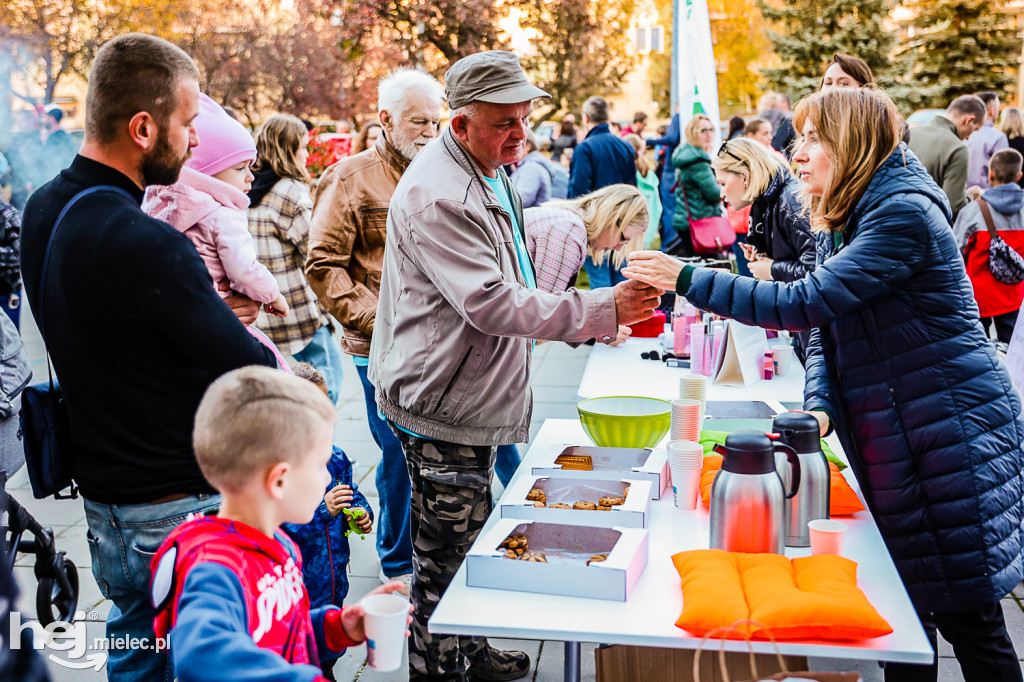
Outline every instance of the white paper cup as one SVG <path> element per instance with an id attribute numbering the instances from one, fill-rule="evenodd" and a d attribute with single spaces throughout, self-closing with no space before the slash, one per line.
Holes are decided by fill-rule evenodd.
<path id="1" fill-rule="evenodd" d="M 364 626 L 366 635 L 367 657 L 370 667 L 377 671 L 386 672 L 396 671 L 401 667 L 406 644 L 406 633 L 410 602 L 402 596 L 392 593 L 367 596 L 360 602 L 365 610 Z"/>
<path id="2" fill-rule="evenodd" d="M 842 550 L 844 535 L 847 529 L 847 525 L 841 522 L 828 519 L 815 519 L 808 523 L 811 551 L 812 555 L 840 555 Z"/>
<path id="3" fill-rule="evenodd" d="M 703 465 L 703 447 L 698 443 L 684 440 L 670 442 L 668 448 L 668 458 L 671 466 L 688 469 L 701 469 Z"/>
<path id="4" fill-rule="evenodd" d="M 778 366 L 778 373 L 780 376 L 785 375 L 789 372 L 795 352 L 794 346 L 788 345 L 773 345 L 771 348 Z"/>
<path id="5" fill-rule="evenodd" d="M 672 482 L 675 507 L 686 510 L 694 510 L 696 507 L 701 475 L 701 468 L 683 469 L 672 465 Z"/>

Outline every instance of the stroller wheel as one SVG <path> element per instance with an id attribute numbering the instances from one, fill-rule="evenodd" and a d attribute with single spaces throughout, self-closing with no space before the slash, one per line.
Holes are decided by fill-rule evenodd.
<path id="1" fill-rule="evenodd" d="M 72 622 L 77 607 L 79 595 L 79 579 L 76 566 L 69 558 L 63 557 L 62 568 L 71 589 L 66 590 L 59 581 L 51 577 L 45 577 L 38 580 L 36 599 L 37 614 L 40 625 L 45 626 L 56 621 Z"/>

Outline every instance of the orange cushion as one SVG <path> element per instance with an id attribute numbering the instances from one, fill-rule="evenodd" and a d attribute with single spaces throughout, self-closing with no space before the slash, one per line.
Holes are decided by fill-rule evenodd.
<path id="1" fill-rule="evenodd" d="M 721 550 L 695 550 L 674 555 L 673 560 L 681 579 L 685 605 L 676 626 L 700 636 L 743 619 L 754 621 L 741 627 L 742 634 L 733 632 L 723 636 L 739 639 L 743 634 L 755 639 L 768 639 L 767 631 L 780 640 L 796 639 L 860 640 L 889 634 L 893 630 L 874 608 L 856 584 L 857 563 L 843 557 L 827 555 L 790 559 L 778 554 L 747 554 L 726 552 Z"/>
<path id="2" fill-rule="evenodd" d="M 851 515 L 865 509 L 860 499 L 838 469 L 835 464 L 830 462 L 830 517 Z M 701 499 L 705 507 L 710 507 L 711 490 L 714 479 L 722 465 L 722 456 L 717 454 L 705 455 L 700 482 Z"/>

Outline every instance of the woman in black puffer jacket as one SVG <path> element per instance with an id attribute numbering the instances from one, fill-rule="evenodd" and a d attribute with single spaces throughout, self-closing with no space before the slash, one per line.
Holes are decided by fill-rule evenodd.
<path id="1" fill-rule="evenodd" d="M 1021 681 L 1021 669 L 1005 626 L 1000 600 L 1021 581 L 1024 543 L 1024 423 L 1019 396 L 980 324 L 977 304 L 950 226 L 950 203 L 914 155 L 901 144 L 902 119 L 886 94 L 862 88 L 833 89 L 809 97 L 796 108 L 795 123 L 803 138 L 794 157 L 810 201 L 811 221 L 818 234 L 819 257 L 815 270 L 797 282 L 779 284 L 686 265 L 657 252 L 634 252 L 622 274 L 662 288 L 670 287 L 702 309 L 768 328 L 810 330 L 804 408 L 819 419 L 823 432 L 834 426 L 907 592 L 935 648 L 937 628 L 953 646 L 966 682 Z M 889 663 L 885 673 L 887 682 L 936 679 L 935 659 L 931 667 Z"/>
<path id="2" fill-rule="evenodd" d="M 724 143 L 712 164 L 725 201 L 735 210 L 751 206 L 747 243 L 742 245 L 751 272 L 756 278 L 786 282 L 799 280 L 815 267 L 815 238 L 811 235 L 809 217 L 799 198 L 800 182 L 792 177 L 782 159 L 752 139 L 742 138 Z"/>
<path id="3" fill-rule="evenodd" d="M 741 138 L 724 143 L 712 164 L 724 199 L 734 211 L 750 205 L 749 228 L 745 242 L 739 244 L 751 274 L 759 279 L 787 282 L 797 281 L 814 269 L 816 254 L 816 241 L 810 230 L 809 216 L 799 197 L 801 183 L 791 175 L 783 158 L 751 138 Z M 810 332 L 795 332 L 797 356 L 803 364 Z"/>

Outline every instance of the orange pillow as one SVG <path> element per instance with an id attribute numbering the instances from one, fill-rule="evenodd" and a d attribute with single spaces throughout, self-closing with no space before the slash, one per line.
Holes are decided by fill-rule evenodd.
<path id="1" fill-rule="evenodd" d="M 849 559 L 831 555 L 813 556 L 790 560 L 781 555 L 732 553 L 719 550 L 697 550 L 676 554 L 672 558 L 681 579 L 685 605 L 676 626 L 700 636 L 743 619 L 754 621 L 741 627 L 741 633 L 733 632 L 723 636 L 739 639 L 743 634 L 755 639 L 768 639 L 767 631 L 777 639 L 806 639 L 857 640 L 882 636 L 892 632 L 892 628 L 877 612 L 856 584 L 857 564 Z"/>
<path id="2" fill-rule="evenodd" d="M 860 499 L 834 463 L 829 462 L 830 474 L 830 517 L 851 515 L 865 509 Z M 702 501 L 705 507 L 710 507 L 711 490 L 714 479 L 722 465 L 722 456 L 717 454 L 705 455 L 700 481 L 700 489 Z"/>

